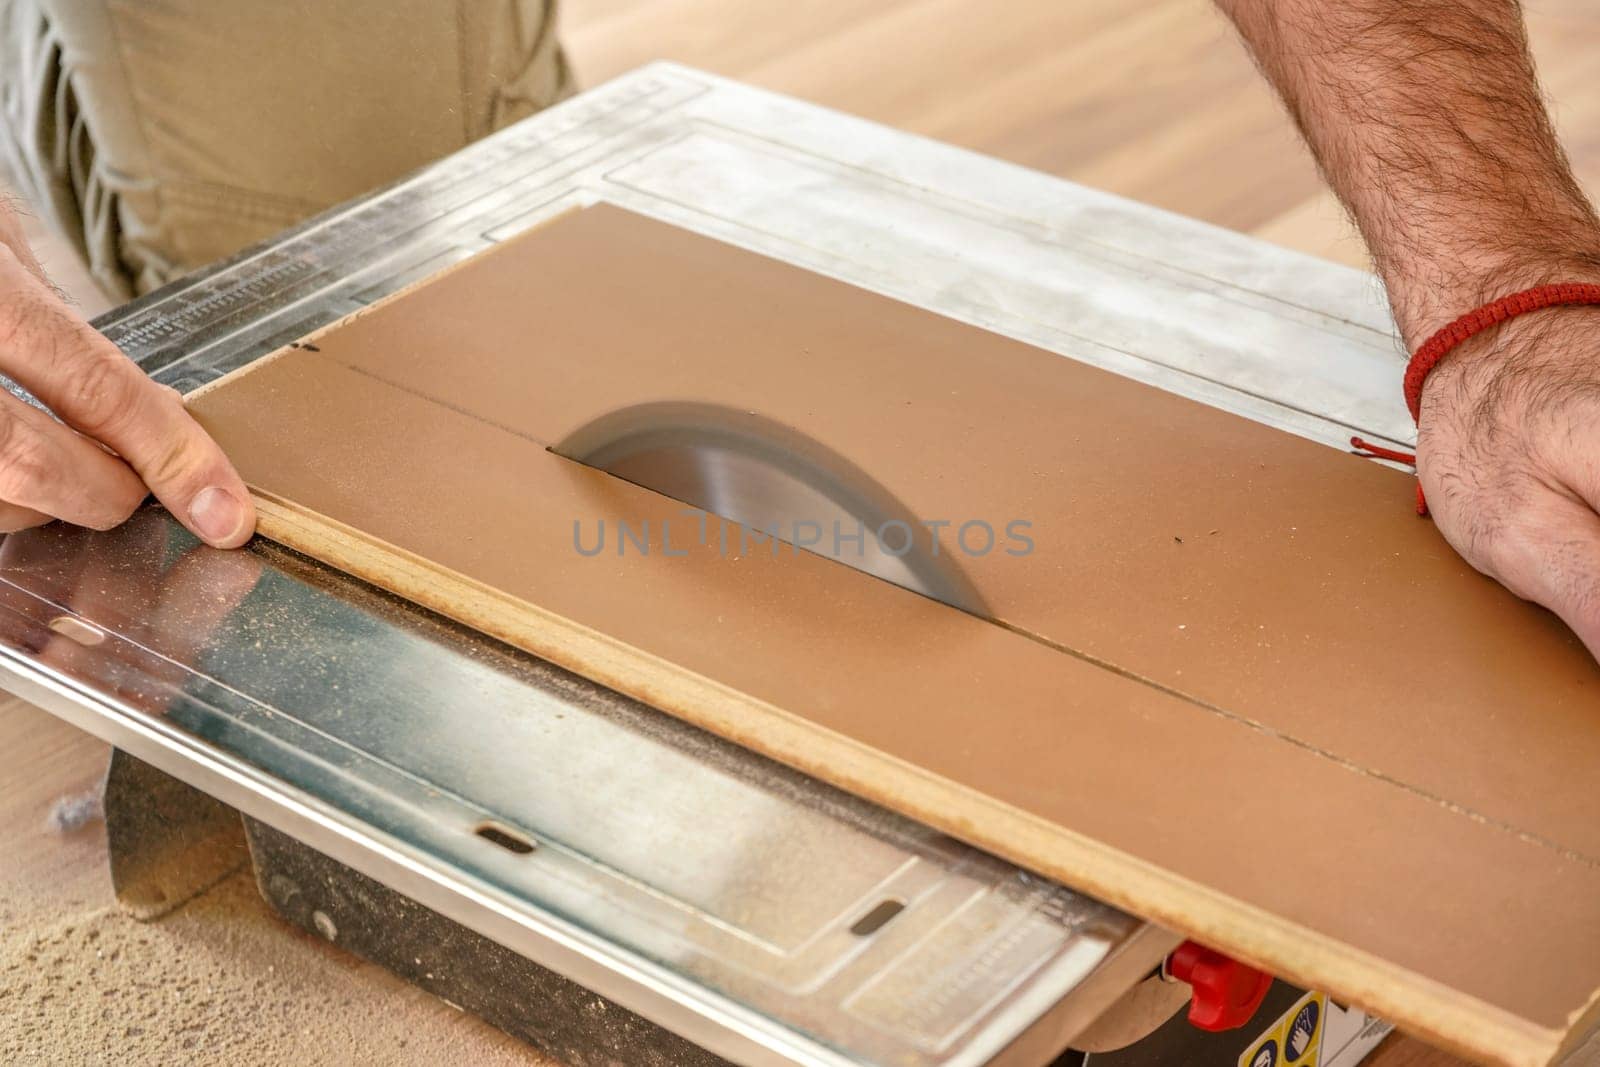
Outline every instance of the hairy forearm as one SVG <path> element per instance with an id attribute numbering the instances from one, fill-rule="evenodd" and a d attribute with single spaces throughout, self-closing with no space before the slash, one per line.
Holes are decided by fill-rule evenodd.
<path id="1" fill-rule="evenodd" d="M 1600 280 L 1600 223 L 1571 175 L 1540 95 L 1517 2 L 1509 0 L 1218 0 L 1287 104 L 1333 188 L 1352 213 L 1384 278 L 1401 332 L 1411 346 L 1456 315 L 1510 289 L 1557 280 Z"/>

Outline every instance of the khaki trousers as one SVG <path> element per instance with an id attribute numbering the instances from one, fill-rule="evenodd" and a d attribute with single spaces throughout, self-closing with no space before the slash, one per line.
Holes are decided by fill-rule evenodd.
<path id="1" fill-rule="evenodd" d="M 323 208 L 361 194 L 552 103 L 571 91 L 573 81 L 555 34 L 554 0 L 0 0 L 0 147 L 21 187 L 17 192 L 77 245 L 98 284 L 112 297 L 126 300 L 259 240 Z"/>

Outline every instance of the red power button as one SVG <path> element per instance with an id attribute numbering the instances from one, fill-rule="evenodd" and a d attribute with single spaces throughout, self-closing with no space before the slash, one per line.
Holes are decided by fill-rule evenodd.
<path id="1" fill-rule="evenodd" d="M 1191 941 L 1186 941 L 1170 954 L 1166 963 L 1166 974 L 1193 987 L 1188 1016 L 1190 1023 L 1201 1030 L 1216 1032 L 1238 1028 L 1250 1021 L 1262 1003 L 1273 981 L 1270 975 Z"/>

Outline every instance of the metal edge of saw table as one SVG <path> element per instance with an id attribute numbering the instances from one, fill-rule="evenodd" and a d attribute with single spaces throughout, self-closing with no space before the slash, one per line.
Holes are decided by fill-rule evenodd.
<path id="1" fill-rule="evenodd" d="M 1129 986 L 1150 967 L 1118 962 L 1129 953 L 1166 952 L 1172 938 L 1129 917 L 378 591 L 268 542 L 232 554 L 204 548 L 154 504 L 108 534 L 57 526 L 10 537 L 0 549 L 0 666 L 15 693 L 461 923 L 727 1058 L 747 1064 L 983 1064 L 997 1061 L 1098 972 L 1116 962 Z"/>
<path id="2" fill-rule="evenodd" d="M 10 537 L 0 562 L 0 663 L 8 689 L 720 1054 L 747 1063 L 972 1065 L 1001 1061 L 1098 968 L 1131 985 L 1143 960 L 1164 954 L 1171 935 L 715 739 L 268 544 L 224 562 L 153 507 L 106 535 L 55 529 Z M 187 390 L 491 243 L 493 213 L 528 211 L 519 179 L 554 180 L 587 151 L 589 167 L 616 163 L 604 140 L 573 149 L 561 137 L 632 131 L 706 84 L 649 74 L 616 82 L 217 266 L 104 316 L 96 324 L 158 379 Z M 509 851 L 477 832 L 487 826 L 532 849 Z M 894 918 L 873 932 L 857 927 L 887 904 Z M 247 592 L 238 590 L 241 557 L 253 567 Z M 556 211 L 572 188 L 544 199 Z"/>

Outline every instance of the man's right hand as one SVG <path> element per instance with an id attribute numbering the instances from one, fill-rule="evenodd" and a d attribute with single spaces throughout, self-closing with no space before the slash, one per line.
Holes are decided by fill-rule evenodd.
<path id="1" fill-rule="evenodd" d="M 1419 474 L 1436 527 L 1467 561 L 1515 593 L 1554 610 L 1600 659 L 1600 433 L 1600 308 L 1550 308 L 1515 319 L 1458 346 L 1430 373 L 1424 387 L 1418 445 Z"/>
<path id="2" fill-rule="evenodd" d="M 255 527 L 254 509 L 242 480 L 219 448 L 185 410 L 178 392 L 153 382 L 115 346 L 78 315 L 49 283 L 26 243 L 15 215 L 0 199 L 0 371 L 22 385 L 58 416 L 60 421 L 0 390 L 0 532 L 9 532 L 57 520 L 104 530 L 126 521 L 150 491 L 195 535 L 215 547 L 237 547 L 249 539 Z"/>

